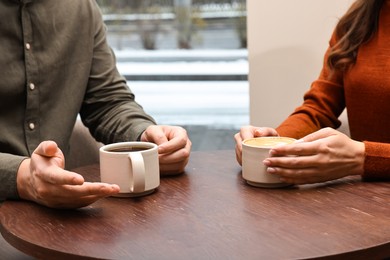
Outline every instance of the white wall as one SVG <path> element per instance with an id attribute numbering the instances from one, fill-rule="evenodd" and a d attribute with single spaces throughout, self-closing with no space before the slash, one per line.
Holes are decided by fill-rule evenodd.
<path id="1" fill-rule="evenodd" d="M 338 20 L 345 12 L 353 1 L 347 0 L 247 0 L 248 18 L 249 81 L 250 87 L 250 124 L 258 126 L 266 126 L 275 127 L 291 113 L 293 109 L 302 103 L 303 94 L 309 89 L 311 84 L 318 76 L 322 66 L 323 58 L 332 32 Z"/>

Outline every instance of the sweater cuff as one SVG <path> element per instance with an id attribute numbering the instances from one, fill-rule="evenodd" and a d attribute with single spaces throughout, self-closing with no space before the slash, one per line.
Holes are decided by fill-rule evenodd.
<path id="1" fill-rule="evenodd" d="M 365 147 L 365 157 L 363 179 L 366 180 L 390 180 L 390 144 L 364 141 Z"/>
<path id="2" fill-rule="evenodd" d="M 26 159 L 26 157 L 13 155 L 4 153 L 0 153 L 0 197 L 2 199 L 19 199 L 19 195 L 17 189 L 17 173 L 19 168 L 22 161 Z"/>

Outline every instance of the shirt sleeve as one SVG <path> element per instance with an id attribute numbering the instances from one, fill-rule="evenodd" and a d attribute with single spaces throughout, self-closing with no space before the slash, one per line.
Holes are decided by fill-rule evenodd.
<path id="1" fill-rule="evenodd" d="M 144 111 L 142 107 L 135 100 L 135 96 L 127 85 L 125 78 L 118 73 L 115 56 L 106 39 L 106 29 L 99 9 L 96 5 L 93 19 L 94 25 L 94 42 L 90 74 L 87 88 L 80 114 L 84 123 L 90 130 L 93 136 L 99 141 L 104 143 L 137 140 L 146 128 L 151 125 L 156 124 L 153 118 Z"/>
<path id="2" fill-rule="evenodd" d="M 13 155 L 5 153 L 0 153 L 0 184 L 1 182 L 0 189 L 0 200 L 9 199 L 18 199 L 19 197 L 17 190 L 17 184 L 16 180 L 19 167 L 21 163 L 27 157 Z"/>

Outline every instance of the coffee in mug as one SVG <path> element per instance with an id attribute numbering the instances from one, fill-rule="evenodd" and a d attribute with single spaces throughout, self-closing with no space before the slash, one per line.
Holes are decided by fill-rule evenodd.
<path id="1" fill-rule="evenodd" d="M 120 188 L 120 193 L 114 196 L 125 197 L 132 197 L 146 195 L 151 193 L 160 185 L 160 178 L 158 154 L 158 147 L 156 144 L 147 142 L 121 142 L 102 146 L 99 151 L 100 161 L 100 174 L 102 182 L 113 184 L 117 184 Z"/>
<path id="2" fill-rule="evenodd" d="M 274 147 L 278 145 L 285 144 L 289 144 L 295 141 L 296 139 L 286 137 L 268 136 L 266 137 L 260 137 L 247 139 L 242 142 L 242 175 L 248 184 L 253 186 L 260 187 L 273 188 L 289 186 L 292 185 L 280 181 L 279 176 L 272 174 L 267 172 L 267 167 L 263 164 L 263 160 L 269 157 L 269 151 Z"/>
<path id="3" fill-rule="evenodd" d="M 107 149 L 108 153 L 109 152 L 126 153 L 140 151 L 151 149 L 147 147 L 138 146 L 140 147 L 134 146 L 135 147 L 129 146 L 124 146 L 126 147 L 121 147 L 117 148 Z"/>

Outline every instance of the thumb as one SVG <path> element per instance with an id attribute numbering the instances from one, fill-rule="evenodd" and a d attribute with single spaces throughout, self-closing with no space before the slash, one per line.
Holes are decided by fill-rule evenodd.
<path id="1" fill-rule="evenodd" d="M 41 142 L 34 152 L 35 153 L 41 156 L 48 157 L 52 157 L 56 155 L 57 151 L 59 149 L 57 145 L 54 141 L 45 141 Z"/>
<path id="2" fill-rule="evenodd" d="M 34 152 L 34 154 L 36 154 L 43 157 L 50 158 L 54 159 L 57 165 L 63 168 L 65 163 L 64 160 L 64 156 L 62 152 L 56 143 L 57 142 L 51 141 L 42 141 L 38 146 Z"/>

